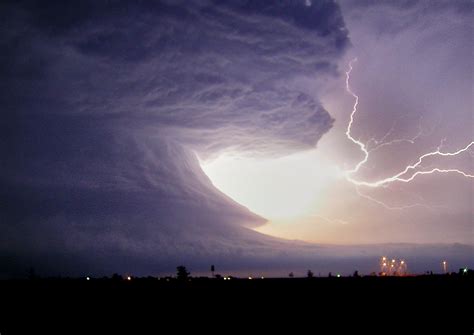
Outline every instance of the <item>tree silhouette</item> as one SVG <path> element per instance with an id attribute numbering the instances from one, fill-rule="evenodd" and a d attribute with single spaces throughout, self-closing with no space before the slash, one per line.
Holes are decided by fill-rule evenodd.
<path id="1" fill-rule="evenodd" d="M 181 265 L 177 267 L 177 279 L 180 280 L 185 280 L 189 278 L 190 274 L 191 273 L 187 271 L 186 267 Z"/>
<path id="2" fill-rule="evenodd" d="M 290 278 L 294 278 L 294 276 L 293 272 L 290 272 L 289 275 Z"/>
<path id="3" fill-rule="evenodd" d="M 313 272 L 310 270 L 308 270 L 307 273 L 307 278 L 313 278 L 314 276 Z"/>
<path id="4" fill-rule="evenodd" d="M 211 269 L 212 277 L 214 277 L 215 267 L 214 265 L 211 265 Z"/>

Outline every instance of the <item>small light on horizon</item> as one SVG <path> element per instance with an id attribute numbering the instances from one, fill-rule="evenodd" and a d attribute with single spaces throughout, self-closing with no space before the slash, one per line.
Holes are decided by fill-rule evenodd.
<path id="1" fill-rule="evenodd" d="M 252 280 L 252 277 L 250 276 L 247 278 L 250 280 Z"/>
<path id="2" fill-rule="evenodd" d="M 447 274 L 448 273 L 447 268 L 447 262 L 445 259 L 442 263 L 443 270 L 444 274 Z"/>
<path id="3" fill-rule="evenodd" d="M 131 281 L 132 277 L 131 279 L 131 276 L 128 276 L 127 279 L 129 281 Z"/>
<path id="4" fill-rule="evenodd" d="M 337 274 L 337 277 L 340 278 L 342 276 L 339 274 Z"/>
<path id="5" fill-rule="evenodd" d="M 90 277 L 86 277 L 86 280 L 89 281 L 90 279 Z"/>

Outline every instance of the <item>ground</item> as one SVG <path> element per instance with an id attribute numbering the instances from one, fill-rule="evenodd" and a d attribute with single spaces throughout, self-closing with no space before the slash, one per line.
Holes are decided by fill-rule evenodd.
<path id="1" fill-rule="evenodd" d="M 177 334 L 186 331 L 194 333 L 203 330 L 213 333 L 226 332 L 255 332 L 260 329 L 265 333 L 285 330 L 290 333 L 298 333 L 302 329 L 312 329 L 311 333 L 318 333 L 328 327 L 334 331 L 324 333 L 359 330 L 380 332 L 385 331 L 403 332 L 415 329 L 422 329 L 424 333 L 444 329 L 453 334 L 473 334 L 472 308 L 474 281 L 473 276 L 448 275 L 442 276 L 428 275 L 413 277 L 374 277 L 242 279 L 221 280 L 202 278 L 193 278 L 180 281 L 172 278 L 90 279 L 62 279 L 7 281 L 0 282 L 1 309 L 0 330 L 2 335 L 22 333 L 92 333 L 101 329 L 108 333 L 118 330 L 133 334 L 148 333 L 169 333 L 170 325 Z"/>

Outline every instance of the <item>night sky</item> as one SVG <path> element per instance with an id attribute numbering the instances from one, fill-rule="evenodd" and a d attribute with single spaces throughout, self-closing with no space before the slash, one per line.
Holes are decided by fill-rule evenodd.
<path id="1" fill-rule="evenodd" d="M 25 275 L 32 266 L 41 275 L 108 275 L 114 272 L 142 275 L 172 274 L 178 264 L 185 264 L 193 274 L 208 274 L 211 264 L 226 274 L 285 276 L 291 271 L 302 276 L 308 268 L 325 274 L 329 271 L 345 273 L 377 271 L 379 256 L 404 258 L 412 272 L 441 271 L 441 260 L 448 260 L 451 270 L 474 265 L 474 199 L 473 40 L 472 1 L 318 1 L 208 0 L 120 1 L 43 1 L 3 1 L 0 5 L 0 253 L 0 278 Z M 394 176 L 426 154 L 433 152 L 401 178 L 412 179 L 370 184 Z M 350 133 L 347 129 L 357 96 L 357 104 Z M 369 153 L 365 162 L 353 172 L 365 156 L 357 142 Z"/>

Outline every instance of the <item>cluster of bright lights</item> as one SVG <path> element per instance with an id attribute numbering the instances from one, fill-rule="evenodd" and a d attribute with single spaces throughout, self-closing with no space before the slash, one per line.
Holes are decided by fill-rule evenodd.
<path id="1" fill-rule="evenodd" d="M 417 206 L 427 206 L 422 204 L 415 204 L 397 207 L 390 206 L 381 201 L 364 194 L 360 191 L 359 187 L 366 187 L 370 188 L 387 187 L 390 183 L 399 182 L 408 183 L 414 180 L 418 176 L 437 173 L 455 173 L 467 178 L 474 178 L 474 175 L 468 173 L 459 169 L 452 168 L 448 169 L 433 167 L 429 169 L 423 170 L 421 164 L 426 158 L 439 156 L 443 157 L 450 156 L 456 156 L 466 152 L 470 154 L 470 150 L 474 145 L 474 140 L 461 148 L 451 152 L 442 151 L 439 145 L 436 150 L 421 155 L 414 163 L 408 165 L 399 172 L 391 176 L 373 181 L 360 180 L 354 177 L 369 159 L 370 153 L 382 147 L 401 142 L 408 142 L 413 144 L 417 138 L 422 135 L 421 129 L 418 134 L 410 139 L 398 139 L 386 142 L 386 140 L 390 135 L 393 130 L 392 128 L 382 139 L 378 141 L 371 139 L 368 143 L 374 142 L 377 145 L 369 151 L 368 144 L 354 138 L 351 132 L 359 102 L 359 96 L 353 92 L 350 86 L 350 75 L 353 69 L 353 64 L 358 59 L 353 59 L 349 64 L 349 68 L 346 72 L 346 91 L 354 98 L 354 102 L 349 122 L 347 126 L 345 134 L 347 138 L 357 146 L 363 154 L 363 158 L 351 169 L 344 172 L 345 179 L 356 186 L 357 193 L 361 196 L 377 203 L 388 209 L 404 209 Z"/>
<path id="2" fill-rule="evenodd" d="M 403 276 L 407 275 L 407 264 L 405 260 L 390 259 L 385 256 L 381 258 L 380 263 L 380 275 L 383 276 Z"/>

